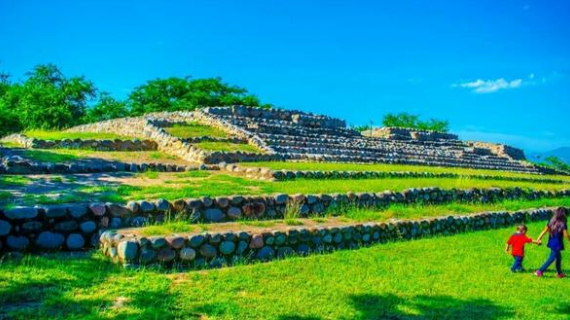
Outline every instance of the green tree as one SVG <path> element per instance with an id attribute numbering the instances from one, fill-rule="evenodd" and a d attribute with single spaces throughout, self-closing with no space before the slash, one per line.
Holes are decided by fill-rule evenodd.
<path id="1" fill-rule="evenodd" d="M 96 89 L 92 82 L 85 80 L 84 77 L 76 77 L 68 78 L 53 64 L 35 66 L 33 71 L 27 74 L 28 78 L 22 83 L 19 95 L 17 110 L 21 121 L 26 128 L 55 129 L 64 128 L 79 124 L 85 116 L 87 107 L 87 102 L 91 99 L 95 98 Z"/>
<path id="2" fill-rule="evenodd" d="M 555 156 L 549 156 L 544 159 L 545 161 L 542 165 L 561 171 L 568 173 L 570 173 L 570 165 L 565 162 L 559 158 Z"/>
<path id="3" fill-rule="evenodd" d="M 134 89 L 129 98 L 129 102 L 132 115 L 140 115 L 151 112 L 170 111 L 175 111 L 184 110 L 189 111 L 194 110 L 199 107 L 218 106 L 225 106 L 238 104 L 243 105 L 268 107 L 270 105 L 261 105 L 259 100 L 256 96 L 249 94 L 246 89 L 223 82 L 221 78 L 191 79 L 189 77 L 185 78 L 172 77 L 165 79 L 157 79 L 149 81 L 145 84 Z"/>
<path id="4" fill-rule="evenodd" d="M 94 105 L 86 110 L 86 115 L 84 121 L 88 123 L 101 121 L 125 117 L 129 116 L 130 112 L 127 106 L 126 102 L 120 101 L 112 97 L 109 93 L 105 92 L 101 92 L 98 97 L 98 102 Z"/>
<path id="5" fill-rule="evenodd" d="M 383 126 L 390 127 L 398 127 L 418 129 L 425 130 L 431 130 L 443 132 L 449 132 L 449 122 L 444 120 L 434 119 L 433 118 L 426 121 L 420 120 L 419 116 L 407 113 L 397 113 L 399 114 L 387 113 L 384 117 L 382 122 Z"/>
<path id="6" fill-rule="evenodd" d="M 16 84 L 12 84 L 9 79 L 9 75 L 5 73 L 0 73 L 0 137 L 15 132 L 19 131 L 23 128 L 17 111 L 18 95 L 16 92 L 20 89 Z"/>

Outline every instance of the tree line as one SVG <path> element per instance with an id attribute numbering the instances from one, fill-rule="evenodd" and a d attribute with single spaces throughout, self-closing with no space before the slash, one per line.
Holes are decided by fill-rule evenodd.
<path id="1" fill-rule="evenodd" d="M 151 80 L 133 89 L 126 100 L 117 100 L 106 92 L 98 90 L 93 82 L 82 76 L 69 77 L 63 74 L 55 64 L 42 64 L 33 68 L 22 81 L 14 82 L 8 74 L 0 72 L 0 136 L 29 129 L 63 129 L 81 124 L 130 116 L 138 116 L 149 112 L 170 111 L 192 111 L 199 107 L 235 105 L 270 107 L 269 103 L 263 105 L 257 97 L 244 88 L 226 83 L 220 77 L 199 79 L 174 77 Z"/>

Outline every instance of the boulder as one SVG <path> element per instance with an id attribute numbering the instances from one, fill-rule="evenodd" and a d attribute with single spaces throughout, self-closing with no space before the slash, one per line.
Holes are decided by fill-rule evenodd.
<path id="1" fill-rule="evenodd" d="M 236 244 L 234 242 L 230 241 L 224 241 L 220 244 L 219 248 L 220 252 L 225 255 L 229 255 L 233 253 L 234 252 L 236 248 Z"/>
<path id="2" fill-rule="evenodd" d="M 96 216 L 101 216 L 105 215 L 106 211 L 106 208 L 104 204 L 100 203 L 89 204 L 89 210 Z"/>
<path id="3" fill-rule="evenodd" d="M 7 237 L 6 242 L 7 245 L 9 249 L 21 251 L 27 248 L 30 242 L 28 238 L 24 236 L 17 236 L 11 235 Z"/>
<path id="4" fill-rule="evenodd" d="M 205 244 L 201 246 L 199 250 L 200 254 L 205 258 L 209 259 L 213 258 L 217 256 L 217 251 L 215 247 L 209 244 Z"/>
<path id="5" fill-rule="evenodd" d="M 263 261 L 267 261 L 271 260 L 275 257 L 275 253 L 274 249 L 269 246 L 264 246 L 258 251 L 255 257 L 258 260 Z"/>
<path id="6" fill-rule="evenodd" d="M 207 221 L 214 222 L 220 222 L 224 220 L 225 216 L 223 212 L 219 209 L 211 208 L 206 210 L 204 216 Z"/>
<path id="7" fill-rule="evenodd" d="M 45 214 L 47 218 L 55 218 L 64 217 L 67 213 L 67 207 L 65 206 L 50 206 L 45 208 Z"/>
<path id="8" fill-rule="evenodd" d="M 68 208 L 69 214 L 74 218 L 78 219 L 82 217 L 87 214 L 88 210 L 88 209 L 86 205 L 77 204 L 75 205 L 69 205 Z"/>
<path id="9" fill-rule="evenodd" d="M 85 244 L 85 240 L 82 235 L 75 233 L 73 233 L 68 236 L 66 241 L 66 245 L 68 249 L 73 250 L 81 249 L 83 248 Z"/>
<path id="10" fill-rule="evenodd" d="M 63 244 L 65 240 L 64 236 L 58 233 L 48 231 L 44 231 L 39 235 L 35 242 L 37 246 L 43 249 L 56 249 L 60 248 Z"/>
<path id="11" fill-rule="evenodd" d="M 88 234 L 94 232 L 97 228 L 97 226 L 95 222 L 91 221 L 86 221 L 82 223 L 81 223 L 79 227 L 82 232 Z"/>
<path id="12" fill-rule="evenodd" d="M 22 219 L 31 219 L 37 217 L 38 213 L 38 209 L 33 207 L 16 207 L 11 209 L 4 211 L 4 215 L 9 219 L 13 220 Z"/>
<path id="13" fill-rule="evenodd" d="M 196 257 L 196 252 L 194 249 L 186 247 L 187 248 L 182 248 L 180 251 L 179 256 L 182 261 L 191 261 L 195 259 Z"/>
<path id="14" fill-rule="evenodd" d="M 135 259 L 138 253 L 138 244 L 136 241 L 132 240 L 127 240 L 119 243 L 117 247 L 117 253 L 120 260 L 124 262 L 127 261 L 131 261 Z"/>
<path id="15" fill-rule="evenodd" d="M 10 233 L 11 229 L 12 229 L 12 225 L 8 222 L 4 220 L 0 220 L 0 236 L 4 236 Z"/>

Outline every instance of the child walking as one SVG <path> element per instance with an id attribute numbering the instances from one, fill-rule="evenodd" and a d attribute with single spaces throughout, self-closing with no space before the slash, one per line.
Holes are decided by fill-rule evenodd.
<path id="1" fill-rule="evenodd" d="M 547 246 L 551 250 L 550 255 L 545 263 L 535 273 L 535 275 L 540 278 L 550 265 L 555 261 L 555 265 L 558 278 L 563 278 L 566 276 L 562 273 L 561 262 L 562 258 L 561 251 L 564 250 L 564 243 L 563 238 L 565 237 L 570 243 L 570 238 L 567 229 L 567 223 L 566 210 L 560 206 L 555 212 L 553 216 L 547 225 L 538 237 L 537 241 L 541 241 L 542 237 L 548 232 L 549 234 L 549 238 Z"/>
<path id="2" fill-rule="evenodd" d="M 524 271 L 522 263 L 524 259 L 524 246 L 528 243 L 534 243 L 538 245 L 541 243 L 539 241 L 535 241 L 530 238 L 526 236 L 527 226 L 523 224 L 517 225 L 517 232 L 512 235 L 508 240 L 506 245 L 505 252 L 509 253 L 509 249 L 512 248 L 511 253 L 514 259 L 514 263 L 511 268 L 511 272 Z"/>

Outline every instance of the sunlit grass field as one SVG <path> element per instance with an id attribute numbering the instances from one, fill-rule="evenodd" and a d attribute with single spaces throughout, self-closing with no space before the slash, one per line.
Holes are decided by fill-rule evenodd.
<path id="1" fill-rule="evenodd" d="M 188 122 L 186 125 L 176 124 L 171 127 L 164 128 L 166 132 L 167 132 L 174 136 L 181 138 L 189 138 L 207 136 L 221 138 L 225 138 L 229 136 L 223 131 L 214 127 L 200 124 L 196 122 Z"/>
<path id="2" fill-rule="evenodd" d="M 29 130 L 22 133 L 29 138 L 34 138 L 46 140 L 78 139 L 85 140 L 113 140 L 117 139 L 122 140 L 128 140 L 135 139 L 136 137 L 111 133 L 91 132 L 72 132 L 58 131 L 36 130 Z"/>
<path id="3" fill-rule="evenodd" d="M 546 247 L 529 246 L 525 260 L 526 273 L 512 274 L 508 271 L 513 258 L 503 252 L 504 245 L 514 228 L 378 245 L 368 248 L 300 258 L 291 258 L 274 262 L 203 271 L 167 272 L 156 270 L 125 270 L 111 263 L 97 253 L 79 257 L 65 255 L 28 256 L 21 262 L 3 262 L 0 266 L 0 316 L 8 316 L 12 319 L 296 319 L 550 319 L 567 319 L 570 310 L 570 280 L 555 278 L 552 272 L 539 279 L 530 273 L 546 259 L 548 252 Z M 535 238 L 544 224 L 540 222 L 529 224 L 529 235 Z M 564 252 L 563 269 L 569 274 L 570 257 Z"/>
<path id="4" fill-rule="evenodd" d="M 55 196 L 51 196 L 44 194 L 30 194 L 18 201 L 31 204 L 40 203 L 83 202 L 87 199 L 91 201 L 101 201 L 122 202 L 145 199 L 149 200 L 162 198 L 172 200 L 205 196 L 224 196 L 240 194 L 245 195 L 263 195 L 279 193 L 295 194 L 300 193 L 306 194 L 360 192 L 381 192 L 386 190 L 401 191 L 408 188 L 437 187 L 447 189 L 490 188 L 488 187 L 533 189 L 540 190 L 559 190 L 568 189 L 568 185 L 547 183 L 492 180 L 485 180 L 466 178 L 413 178 L 401 179 L 395 178 L 352 180 L 307 180 L 301 179 L 290 181 L 277 182 L 254 180 L 216 172 L 185 172 L 181 173 L 142 173 L 135 176 L 125 177 L 111 183 L 100 183 L 94 186 L 88 185 L 62 185 Z M 10 179 L 0 180 L 0 185 L 9 185 Z M 29 184 L 33 185 L 39 178 L 27 179 Z M 40 181 L 45 182 L 43 177 Z"/>

